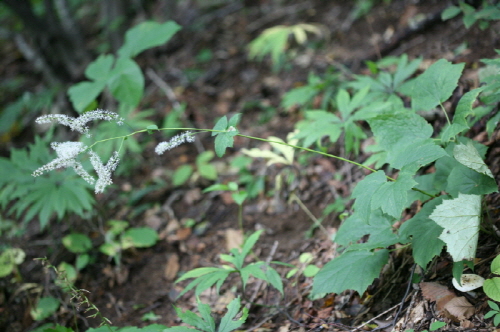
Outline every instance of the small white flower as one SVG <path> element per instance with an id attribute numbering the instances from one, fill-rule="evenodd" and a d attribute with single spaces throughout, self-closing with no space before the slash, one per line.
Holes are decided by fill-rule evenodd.
<path id="1" fill-rule="evenodd" d="M 91 121 L 96 120 L 115 121 L 119 125 L 123 124 L 124 119 L 120 117 L 117 113 L 104 110 L 98 109 L 96 110 L 87 112 L 83 114 L 76 118 L 71 117 L 63 114 L 52 114 L 41 116 L 36 119 L 36 123 L 41 124 L 54 122 L 58 122 L 60 124 L 68 126 L 71 130 L 76 131 L 82 134 L 85 134 L 90 137 L 89 128 L 86 124 Z"/>
<path id="2" fill-rule="evenodd" d="M 95 181 L 93 177 L 85 171 L 80 162 L 76 161 L 76 157 L 87 148 L 83 143 L 79 142 L 52 142 L 51 147 L 55 150 L 58 157 L 47 164 L 39 168 L 33 172 L 32 176 L 39 176 L 48 171 L 57 169 L 62 168 L 67 168 L 72 167 L 78 175 L 82 176 L 84 180 L 91 184 L 93 184 Z"/>
<path id="3" fill-rule="evenodd" d="M 155 152 L 160 155 L 164 153 L 165 151 L 170 150 L 186 142 L 187 142 L 191 143 L 195 141 L 195 138 L 193 133 L 188 131 L 181 134 L 175 136 L 168 141 L 162 142 L 157 145 L 155 149 Z"/>
<path id="4" fill-rule="evenodd" d="M 95 186 L 95 194 L 104 192 L 104 188 L 109 185 L 113 183 L 111 178 L 112 172 L 114 172 L 119 162 L 119 155 L 116 150 L 111 157 L 106 165 L 103 165 L 100 158 L 94 151 L 90 150 L 89 153 L 91 162 L 98 176 L 98 179 Z"/>

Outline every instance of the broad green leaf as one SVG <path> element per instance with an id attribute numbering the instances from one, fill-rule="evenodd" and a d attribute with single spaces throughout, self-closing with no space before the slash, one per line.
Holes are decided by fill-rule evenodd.
<path id="1" fill-rule="evenodd" d="M 73 106 L 77 111 L 77 112 L 82 113 L 100 94 L 104 89 L 106 85 L 106 81 L 91 82 L 86 81 L 75 84 L 68 89 L 68 95 L 71 102 Z"/>
<path id="2" fill-rule="evenodd" d="M 237 113 L 230 118 L 228 122 L 228 127 L 236 127 L 239 123 L 241 119 L 242 114 L 241 113 Z"/>
<path id="3" fill-rule="evenodd" d="M 353 189 L 352 197 L 356 199 L 353 207 L 356 213 L 361 219 L 367 223 L 370 217 L 371 209 L 371 201 L 375 192 L 387 181 L 384 171 L 378 171 L 367 176 L 357 184 L 354 190 Z"/>
<path id="4" fill-rule="evenodd" d="M 498 186 L 493 178 L 477 172 L 457 162 L 457 164 L 451 171 L 447 179 L 446 191 L 453 197 L 457 197 L 459 193 L 479 195 L 495 192 L 498 190 Z"/>
<path id="5" fill-rule="evenodd" d="M 491 272 L 495 274 L 500 275 L 500 255 L 499 255 L 492 261 L 491 266 Z"/>
<path id="6" fill-rule="evenodd" d="M 490 279 L 485 280 L 484 284 L 483 285 L 483 289 L 485 293 L 487 296 L 495 301 L 500 302 L 500 279 L 499 277 L 495 277 Z"/>
<path id="7" fill-rule="evenodd" d="M 374 279 L 378 277 L 382 268 L 388 262 L 388 250 L 384 249 L 373 252 L 369 251 L 348 251 L 326 264 L 313 279 L 313 287 L 312 294 L 329 293 L 340 293 L 348 289 L 353 289 L 362 295 L 368 286 L 372 283 Z"/>
<path id="8" fill-rule="evenodd" d="M 448 6 L 441 14 L 441 19 L 444 21 L 452 18 L 456 16 L 461 13 L 461 11 L 460 7 L 456 6 Z"/>
<path id="9" fill-rule="evenodd" d="M 476 148 L 475 148 L 470 141 L 466 144 L 459 144 L 455 145 L 453 152 L 456 160 L 462 164 L 478 172 L 486 175 L 492 178 L 494 178 L 492 173 L 479 154 Z"/>
<path id="10" fill-rule="evenodd" d="M 161 45 L 169 41 L 174 34 L 181 29 L 181 26 L 172 21 L 168 21 L 162 24 L 151 21 L 147 21 L 141 23 L 130 29 L 126 32 L 124 45 L 119 49 L 118 54 L 122 57 L 134 57 L 143 51 L 150 48 Z"/>
<path id="11" fill-rule="evenodd" d="M 452 94 L 457 85 L 458 80 L 460 77 L 465 64 L 454 64 L 444 59 L 440 59 L 432 65 L 422 74 L 415 79 L 403 85 L 399 91 L 411 97 L 412 99 L 412 109 L 417 110 L 428 111 L 448 99 Z"/>
<path id="12" fill-rule="evenodd" d="M 411 168 L 415 171 L 420 167 L 432 162 L 446 154 L 444 150 L 433 142 L 430 138 L 433 132 L 432 126 L 422 117 L 414 113 L 405 112 L 391 115 L 384 115 L 368 120 L 375 137 L 381 146 L 387 153 L 387 161 L 394 167 L 400 169 L 404 167 Z"/>
<path id="13" fill-rule="evenodd" d="M 440 254 L 445 242 L 438 238 L 444 229 L 429 218 L 429 216 L 437 205 L 441 204 L 442 198 L 439 197 L 426 203 L 420 211 L 412 218 L 404 222 L 399 231 L 401 237 L 409 237 L 412 245 L 414 261 L 420 266 L 425 269 L 427 265 L 432 259 L 435 256 Z"/>
<path id="14" fill-rule="evenodd" d="M 112 68 L 113 64 L 115 60 L 114 56 L 109 54 L 101 54 L 98 58 L 89 64 L 86 69 L 85 72 L 86 77 L 92 80 L 106 82 L 109 78 Z"/>
<path id="15" fill-rule="evenodd" d="M 345 246 L 349 245 L 348 250 L 360 249 L 367 250 L 386 247 L 394 244 L 399 241 L 399 237 L 393 232 L 392 225 L 395 220 L 382 213 L 381 209 L 375 209 L 370 215 L 369 221 L 367 222 L 360 218 L 356 212 L 344 221 L 344 222 L 339 229 L 334 239 L 335 243 Z M 369 235 L 369 239 L 365 243 L 355 244 L 359 239 L 365 235 Z"/>
<path id="16" fill-rule="evenodd" d="M 445 200 L 438 206 L 429 217 L 444 229 L 439 238 L 445 242 L 447 246 L 447 250 L 450 254 L 455 262 L 465 260 L 473 260 L 476 253 L 479 230 L 481 207 L 481 196 L 477 195 L 467 195 L 459 193 L 458 198 L 450 200 Z"/>
<path id="17" fill-rule="evenodd" d="M 217 135 L 215 139 L 215 151 L 218 157 L 222 157 L 225 153 L 226 149 L 229 147 L 233 147 L 234 142 L 234 138 L 238 133 L 238 131 L 234 130 L 236 131 L 230 131 L 222 133 L 217 133 Z"/>
<path id="18" fill-rule="evenodd" d="M 142 248 L 149 247 L 153 246 L 156 242 L 158 238 L 158 234 L 154 229 L 147 227 L 137 227 L 135 228 L 131 228 L 126 231 L 123 236 L 124 240 L 131 243 L 133 247 Z"/>
<path id="19" fill-rule="evenodd" d="M 223 116 L 218 120 L 213 128 L 213 130 L 226 131 L 228 127 L 228 120 L 226 116 Z M 210 135 L 214 136 L 220 134 L 219 132 L 212 132 L 212 134 Z"/>
<path id="20" fill-rule="evenodd" d="M 84 234 L 78 233 L 72 233 L 62 238 L 62 241 L 64 246 L 70 251 L 74 253 L 84 253 L 91 249 L 92 247 L 92 243 L 89 237 Z"/>
<path id="21" fill-rule="evenodd" d="M 399 176 L 395 182 L 389 181 L 383 184 L 374 192 L 371 202 L 371 209 L 373 210 L 380 207 L 384 213 L 394 217 L 399 218 L 403 209 L 406 208 L 408 192 L 418 183 L 413 179 L 411 174 L 401 172 Z"/>
<path id="22" fill-rule="evenodd" d="M 235 318 L 239 312 L 240 308 L 240 302 L 239 298 L 236 298 L 230 302 L 230 303 L 227 307 L 228 310 L 221 320 L 217 332 L 230 332 L 235 330 L 245 323 L 246 319 L 248 316 L 248 309 L 244 308 L 242 314 L 240 318 Z"/>
<path id="23" fill-rule="evenodd" d="M 124 57 L 120 57 L 116 62 L 108 81 L 109 88 L 114 97 L 122 103 L 135 107 L 142 98 L 144 86 L 144 77 L 140 68 L 137 63 L 129 58 Z"/>
<path id="24" fill-rule="evenodd" d="M 190 177 L 193 172 L 193 168 L 192 166 L 187 164 L 183 164 L 177 168 L 172 176 L 173 185 L 175 186 L 179 186 L 185 183 Z"/>
<path id="25" fill-rule="evenodd" d="M 37 304 L 36 308 L 32 309 L 30 312 L 31 315 L 34 320 L 42 320 L 48 317 L 54 313 L 58 309 L 60 304 L 58 300 L 56 298 L 50 297 L 42 297 L 44 298 L 40 298 Z"/>

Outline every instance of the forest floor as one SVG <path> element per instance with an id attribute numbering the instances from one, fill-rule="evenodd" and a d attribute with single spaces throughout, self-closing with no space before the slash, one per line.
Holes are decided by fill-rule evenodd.
<path id="1" fill-rule="evenodd" d="M 159 50 L 148 51 L 138 59 L 142 68 L 148 68 L 145 105 L 156 110 L 158 120 L 168 113 L 176 102 L 187 104 L 186 118 L 199 128 L 212 128 L 216 117 L 242 112 L 243 116 L 239 130 L 244 134 L 261 137 L 276 136 L 284 139 L 300 118 L 299 111 L 279 108 L 284 92 L 306 83 L 309 71 L 323 76 L 330 68 L 347 70 L 355 74 L 366 72 L 365 61 L 406 53 L 411 58 L 422 57 L 427 65 L 441 58 L 466 63 L 465 76 L 459 87 L 466 91 L 477 86 L 477 70 L 481 59 L 495 57 L 494 49 L 500 49 L 499 24 L 482 32 L 477 26 L 466 30 L 460 18 L 442 22 L 438 15 L 448 4 L 444 1 L 394 1 L 376 6 L 360 19 L 350 21 L 351 1 L 309 1 L 288 1 L 284 4 L 263 1 L 258 5 L 247 7 L 232 4 L 213 10 L 198 8 L 190 17 L 186 12 L 179 17 L 180 23 L 203 20 L 203 27 L 184 28 L 169 44 L 168 54 Z M 89 298 L 115 326 L 142 326 L 152 323 L 141 320 L 145 313 L 154 312 L 159 318 L 154 322 L 171 326 L 179 324 L 173 305 L 185 310 L 197 307 L 192 291 L 176 300 L 185 283 L 174 284 L 180 274 L 198 267 L 218 266 L 219 256 L 243 238 L 238 231 L 238 207 L 227 193 L 201 193 L 211 183 L 201 179 L 181 187 L 153 188 L 169 171 L 187 163 L 193 164 L 199 150 L 194 146 L 185 145 L 161 157 L 153 156 L 151 146 L 147 147 L 140 167 L 128 179 L 116 178 L 117 187 L 99 198 L 98 206 L 103 220 L 125 219 L 135 226 L 151 226 L 159 232 L 160 240 L 154 247 L 124 253 L 120 268 L 101 254 L 96 262 L 81 273 L 77 286 L 89 291 Z M 248 282 L 246 296 L 255 298 L 244 331 L 356 331 L 356 327 L 371 319 L 370 323 L 357 330 L 368 330 L 386 326 L 396 318 L 398 328 L 413 328 L 418 331 L 428 327 L 435 314 L 432 306 L 415 288 L 406 293 L 413 265 L 410 253 L 404 251 L 391 257 L 391 263 L 365 294 L 346 292 L 315 300 L 308 299 L 312 279 L 303 277 L 285 280 L 285 295 L 282 299 L 272 288 L 262 287 L 255 279 Z M 253 251 L 262 260 L 280 261 L 297 265 L 301 253 L 312 253 L 318 267 L 330 260 L 335 249 L 329 239 L 340 224 L 339 214 L 331 214 L 322 221 L 324 229 L 314 228 L 313 216 L 321 219 L 323 209 L 337 199 L 347 198 L 364 172 L 339 162 L 317 157 L 306 166 L 295 165 L 293 170 L 298 175 L 293 183 L 276 190 L 275 179 L 285 168 L 278 165 L 267 168 L 264 161 L 255 161 L 251 167 L 252 174 L 266 174 L 265 192 L 246 203 L 243 212 L 243 224 L 247 234 L 261 228 L 264 232 Z M 297 56 L 280 71 L 272 71 L 269 62 L 248 61 L 247 45 L 262 29 L 281 24 L 289 25 L 299 23 L 319 23 L 330 33 L 317 49 L 299 49 Z M 61 261 L 74 259 L 57 241 L 70 230 L 96 232 L 91 222 L 74 222 L 68 224 L 58 223 L 48 232 L 28 231 L 18 243 L 27 253 L 27 259 L 46 256 L 55 265 Z M 12 332 L 28 331 L 38 325 L 30 319 L 29 309 L 32 298 L 22 293 L 0 298 L 2 321 L 7 324 L 0 330 Z M 240 292 L 237 280 L 229 278 L 218 294 L 205 291 L 200 298 L 215 311 L 222 314 L 226 304 Z M 465 327 L 451 321 L 446 330 L 493 330 L 491 322 L 483 318 L 487 308 L 483 294 L 469 300 L 475 305 L 475 314 Z M 217 160 L 222 182 L 233 180 L 237 176 L 228 170 L 227 161 L 241 154 L 241 148 L 265 147 L 265 144 L 238 138 L 228 157 Z M 430 266 L 426 281 L 440 281 L 450 286 L 451 260 L 444 254 Z M 25 282 L 48 286 L 50 281 L 38 262 L 31 262 L 20 270 Z M 98 322 L 79 312 L 80 327 L 96 327 Z M 69 324 L 74 314 L 69 309 L 60 311 L 56 321 Z M 211 137 L 201 139 L 203 149 L 212 150 Z M 498 161 L 491 157 L 487 164 L 498 174 Z M 165 95 L 161 82 L 175 93 L 175 99 Z M 480 239 L 488 254 L 492 253 L 491 241 Z M 131 196 L 140 189 L 148 193 L 133 201 Z M 125 206 L 113 207 L 109 204 L 112 200 L 125 202 Z M 479 128 L 474 135 L 484 140 L 484 128 Z M 356 159 L 363 162 L 368 155 L 360 154 Z M 201 61 L 208 48 L 212 55 Z M 188 219 L 195 220 L 195 225 L 185 225 Z M 284 275 L 286 268 L 276 268 Z M 391 332 L 392 326 L 381 330 Z"/>

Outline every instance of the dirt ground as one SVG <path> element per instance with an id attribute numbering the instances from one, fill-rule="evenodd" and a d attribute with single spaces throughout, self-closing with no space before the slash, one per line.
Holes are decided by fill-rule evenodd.
<path id="1" fill-rule="evenodd" d="M 185 28 L 164 48 L 148 51 L 138 59 L 143 68 L 150 68 L 175 91 L 177 102 L 187 102 L 186 117 L 198 128 L 212 128 L 215 117 L 236 112 L 244 113 L 240 131 L 249 135 L 263 137 L 272 135 L 284 138 L 298 119 L 297 113 L 279 110 L 280 100 L 285 92 L 306 82 L 309 70 L 322 75 L 330 67 L 339 68 L 343 66 L 354 73 L 364 73 L 366 61 L 390 55 L 396 56 L 406 53 L 412 58 L 422 56 L 425 62 L 445 58 L 454 62 L 466 62 L 466 71 L 473 79 L 481 58 L 495 57 L 495 48 L 500 49 L 500 23 L 482 31 L 476 26 L 466 30 L 460 18 L 442 22 L 438 14 L 449 5 L 447 1 L 392 1 L 377 4 L 366 16 L 354 21 L 349 20 L 352 2 L 313 0 L 288 2 L 258 1 L 247 6 L 225 5 L 215 10 L 200 8 L 178 12 L 178 22 L 189 24 L 203 17 L 204 28 Z M 173 305 L 192 310 L 196 304 L 194 295 L 189 293 L 175 300 L 185 283 L 173 284 L 179 274 L 197 267 L 215 266 L 220 263 L 219 254 L 227 252 L 227 239 L 233 237 L 237 228 L 238 207 L 229 196 L 200 193 L 208 184 L 202 181 L 177 189 L 152 190 L 133 205 L 110 206 L 110 201 L 126 202 L 134 192 L 156 183 L 166 171 L 194 161 L 198 150 L 193 146 L 183 146 L 160 159 L 146 150 L 140 169 L 131 177 L 114 179 L 119 187 L 99 198 L 97 220 L 85 221 L 71 218 L 68 223 L 58 223 L 48 232 L 39 233 L 35 222 L 18 243 L 26 250 L 28 256 L 21 270 L 25 282 L 50 287 L 51 282 L 39 263 L 31 262 L 32 258 L 47 256 L 53 265 L 75 259 L 57 243 L 70 230 L 93 232 L 98 221 L 128 218 L 141 206 L 145 211 L 128 220 L 135 226 L 151 226 L 159 231 L 161 239 L 154 247 L 125 253 L 120 269 L 103 256 L 82 273 L 76 286 L 90 291 L 89 297 L 105 316 L 117 326 L 142 326 L 152 323 L 142 321 L 140 317 L 151 311 L 160 316 L 156 323 L 178 325 Z M 246 296 L 257 295 L 244 330 L 269 331 L 323 331 L 352 330 L 363 322 L 393 308 L 373 321 L 372 329 L 390 322 L 404 296 L 413 264 L 408 253 L 392 257 L 390 265 L 365 295 L 348 292 L 313 301 L 307 298 L 311 285 L 310 279 L 298 279 L 295 284 L 285 284 L 285 297 L 279 301 L 273 288 L 258 288 L 256 280 L 249 283 Z M 320 265 L 326 263 L 334 249 L 325 233 L 316 228 L 312 237 L 305 236 L 315 223 L 298 203 L 287 202 L 295 194 L 315 217 L 320 217 L 323 209 L 337 197 L 348 197 L 353 186 L 364 173 L 334 161 L 317 157 L 293 186 L 285 187 L 274 196 L 261 195 L 247 203 L 244 210 L 244 227 L 247 232 L 263 229 L 263 234 L 256 246 L 255 253 L 259 258 L 295 264 L 301 252 L 312 252 Z M 248 61 L 246 45 L 264 29 L 277 24 L 319 23 L 329 32 L 328 37 L 316 51 L 301 49 L 292 70 L 272 71 L 268 62 Z M 0 301 L 0 330 L 11 332 L 28 331 L 38 325 L 29 316 L 30 296 L 25 292 L 13 293 L 3 280 L 0 285 L 6 289 Z M 150 77 L 147 81 L 146 105 L 157 110 L 158 119 L 172 109 L 172 103 Z M 202 300 L 220 314 L 235 293 L 236 280 L 229 280 L 221 290 L 221 297 L 210 291 L 202 294 Z M 491 324 L 481 319 L 486 309 L 483 297 L 471 299 L 479 314 L 472 320 L 474 325 L 455 329 L 476 331 L 491 330 Z M 279 111 L 265 124 L 257 124 L 264 111 L 258 107 L 242 107 L 255 102 L 276 107 Z M 432 267 L 434 281 L 449 275 L 452 261 L 443 258 Z M 239 155 L 242 148 L 256 147 L 261 144 L 238 138 L 228 158 Z M 284 168 L 276 166 L 266 170 L 266 188 L 273 189 L 275 176 Z M 331 215 L 322 222 L 328 233 L 339 226 L 338 215 Z M 69 307 L 59 313 L 56 322 L 68 325 L 74 317 Z M 481 249 L 486 257 L 495 250 L 496 244 L 486 238 L 481 240 Z M 421 326 L 427 328 L 433 312 L 427 304 L 420 315 Z M 196 61 L 196 56 L 207 47 L 215 56 L 203 64 Z M 80 328 L 98 326 L 81 311 L 78 315 Z M 497 152 L 490 154 L 488 161 L 495 174 L 499 174 Z M 425 302 L 414 289 L 409 293 L 415 307 Z M 202 73 L 187 83 L 184 73 L 190 70 Z M 256 173 L 264 171 L 264 163 L 257 161 L 251 167 Z M 194 219 L 197 226 L 190 228 L 182 226 L 187 217 Z M 201 144 L 211 150 L 211 138 L 206 137 Z M 492 195 L 489 199 L 491 211 L 498 198 Z M 338 183 L 333 174 L 341 174 L 346 181 Z M 461 85 L 466 88 L 474 84 L 465 80 Z M 455 52 L 461 44 L 466 46 L 459 54 Z M 227 174 L 223 180 L 231 180 L 235 175 Z M 271 310 L 262 305 L 276 306 Z"/>

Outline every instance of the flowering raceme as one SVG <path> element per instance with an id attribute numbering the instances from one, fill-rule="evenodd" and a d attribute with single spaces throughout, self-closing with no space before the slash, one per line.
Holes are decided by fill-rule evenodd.
<path id="1" fill-rule="evenodd" d="M 32 175 L 36 177 L 48 171 L 63 168 L 71 168 L 86 181 L 91 184 L 95 184 L 95 193 L 102 193 L 105 187 L 113 183 L 111 176 L 118 166 L 119 160 L 119 155 L 116 150 L 105 165 L 101 162 L 100 157 L 81 142 L 54 142 L 50 145 L 56 152 L 57 158 L 34 171 Z M 89 121 L 97 120 L 116 121 L 118 125 L 123 124 L 123 119 L 116 113 L 98 109 L 98 110 L 87 112 L 76 118 L 61 114 L 52 114 L 42 116 L 36 119 L 36 123 L 41 124 L 55 122 L 68 126 L 73 130 L 85 135 L 90 136 L 89 129 L 86 125 Z M 98 177 L 97 182 L 83 167 L 81 163 L 77 159 L 78 155 L 86 151 L 89 154 L 91 163 Z"/>
<path id="2" fill-rule="evenodd" d="M 177 135 L 173 137 L 168 141 L 162 142 L 157 145 L 155 149 L 155 152 L 160 155 L 164 153 L 165 151 L 170 150 L 186 142 L 192 143 L 195 139 L 194 134 L 188 131 L 181 134 Z"/>

